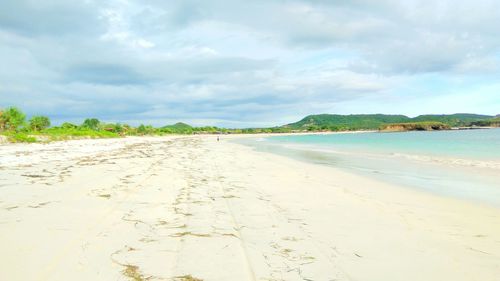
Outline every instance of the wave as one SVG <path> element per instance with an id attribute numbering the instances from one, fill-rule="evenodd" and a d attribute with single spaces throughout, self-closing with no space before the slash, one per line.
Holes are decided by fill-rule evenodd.
<path id="1" fill-rule="evenodd" d="M 421 155 L 408 153 L 394 152 L 373 152 L 357 150 L 358 151 L 318 147 L 313 145 L 297 144 L 275 144 L 287 149 L 307 151 L 321 153 L 327 153 L 335 155 L 340 155 L 348 157 L 351 156 L 374 159 L 381 159 L 379 158 L 397 160 L 398 158 L 408 160 L 414 162 L 428 163 L 451 166 L 456 166 L 482 168 L 500 170 L 500 161 L 459 158 L 440 156 Z"/>
<path id="2" fill-rule="evenodd" d="M 392 155 L 393 157 L 404 158 L 409 160 L 440 164 L 443 164 L 457 166 L 463 166 L 483 168 L 496 169 L 500 170 L 500 162 L 496 161 L 481 160 L 467 159 L 461 158 L 441 157 L 424 155 L 420 155 L 399 153 L 393 153 Z"/>

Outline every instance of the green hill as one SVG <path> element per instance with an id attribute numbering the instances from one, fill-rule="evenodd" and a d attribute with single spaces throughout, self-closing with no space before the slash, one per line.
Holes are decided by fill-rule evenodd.
<path id="1" fill-rule="evenodd" d="M 193 132 L 193 127 L 187 124 L 180 122 L 177 123 L 172 125 L 168 125 L 160 128 L 160 131 L 167 133 L 178 133 L 182 134 L 191 133 Z"/>
<path id="2" fill-rule="evenodd" d="M 410 122 L 410 118 L 406 116 L 402 115 L 365 114 L 357 115 L 343 115 L 322 114 L 318 115 L 310 115 L 295 123 L 282 126 L 294 130 L 307 130 L 311 131 L 320 130 L 331 130 L 335 131 L 344 130 L 349 130 L 378 129 L 381 125 L 389 123 L 399 123 Z"/>
<path id="3" fill-rule="evenodd" d="M 449 125 L 453 127 L 464 126 L 469 126 L 473 122 L 492 118 L 493 116 L 473 114 L 466 114 L 460 113 L 462 114 L 440 115 L 421 115 L 412 119 L 412 121 L 417 122 L 441 122 Z"/>
<path id="4" fill-rule="evenodd" d="M 181 122 L 179 122 L 172 125 L 168 125 L 161 128 L 181 129 L 192 129 L 192 126 L 188 125 L 188 124 Z"/>
<path id="5" fill-rule="evenodd" d="M 500 117 L 495 117 L 497 118 L 494 118 L 483 120 L 473 122 L 470 124 L 474 126 L 487 127 L 500 127 Z"/>
<path id="6" fill-rule="evenodd" d="M 439 122 L 447 125 L 451 127 L 464 126 L 469 126 L 474 122 L 492 119 L 494 116 L 471 114 L 432 115 L 423 115 L 413 118 L 401 115 L 368 114 L 350 115 L 322 114 L 318 115 L 310 115 L 297 122 L 281 126 L 289 130 L 308 131 L 329 130 L 333 131 L 350 130 L 376 130 L 388 124 L 399 123 L 432 122 Z"/>

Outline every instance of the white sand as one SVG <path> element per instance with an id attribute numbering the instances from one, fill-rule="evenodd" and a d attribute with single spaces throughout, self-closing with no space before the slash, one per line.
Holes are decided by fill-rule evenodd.
<path id="1" fill-rule="evenodd" d="M 500 210 L 493 208 L 427 194 L 342 172 L 332 168 L 304 163 L 275 155 L 256 152 L 246 147 L 224 141 L 217 142 L 214 136 L 138 138 L 62 142 L 45 145 L 0 145 L 0 280 L 191 280 L 180 276 L 190 276 L 204 280 L 384 280 L 439 280 L 500 281 Z"/>

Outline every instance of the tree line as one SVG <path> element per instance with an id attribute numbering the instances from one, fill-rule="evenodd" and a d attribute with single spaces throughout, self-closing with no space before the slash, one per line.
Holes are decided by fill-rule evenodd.
<path id="1" fill-rule="evenodd" d="M 46 128 L 50 127 L 50 119 L 46 116 L 34 116 L 26 123 L 26 115 L 22 111 L 15 107 L 10 107 L 4 110 L 0 110 L 0 131 L 17 131 L 22 128 L 34 131 L 40 131 Z"/>
<path id="2" fill-rule="evenodd" d="M 27 119 L 26 114 L 16 107 L 9 107 L 4 109 L 0 109 L 0 134 L 5 135 L 12 141 L 17 142 L 34 142 L 39 139 L 58 140 L 76 137 L 91 137 L 95 138 L 108 137 L 133 136 L 152 135 L 179 134 L 243 134 L 266 133 L 286 133 L 292 131 L 288 128 L 279 127 L 267 128 L 256 128 L 234 129 L 222 128 L 214 126 L 193 127 L 187 124 L 181 123 L 159 127 L 155 127 L 142 124 L 136 127 L 127 124 L 103 122 L 96 118 L 87 118 L 80 124 L 76 124 L 65 122 L 58 126 L 51 126 L 51 121 L 49 117 L 41 115 L 37 115 Z"/>

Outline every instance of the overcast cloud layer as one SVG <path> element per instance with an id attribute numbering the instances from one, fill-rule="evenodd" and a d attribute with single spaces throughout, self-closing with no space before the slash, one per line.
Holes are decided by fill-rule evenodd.
<path id="1" fill-rule="evenodd" d="M 179 1 L 144 0 L 78 1 L 56 0 L 2 0 L 0 6 L 0 106 L 18 105 L 30 114 L 47 114 L 57 122 L 63 120 L 80 122 L 85 116 L 134 124 L 145 123 L 159 125 L 182 121 L 197 125 L 214 125 L 234 127 L 271 126 L 295 121 L 311 113 L 396 113 L 407 114 L 471 112 L 490 114 L 500 114 L 500 2 L 495 0 L 462 1 L 328 0 L 291 1 L 283 0 L 225 1 L 221 0 Z"/>

